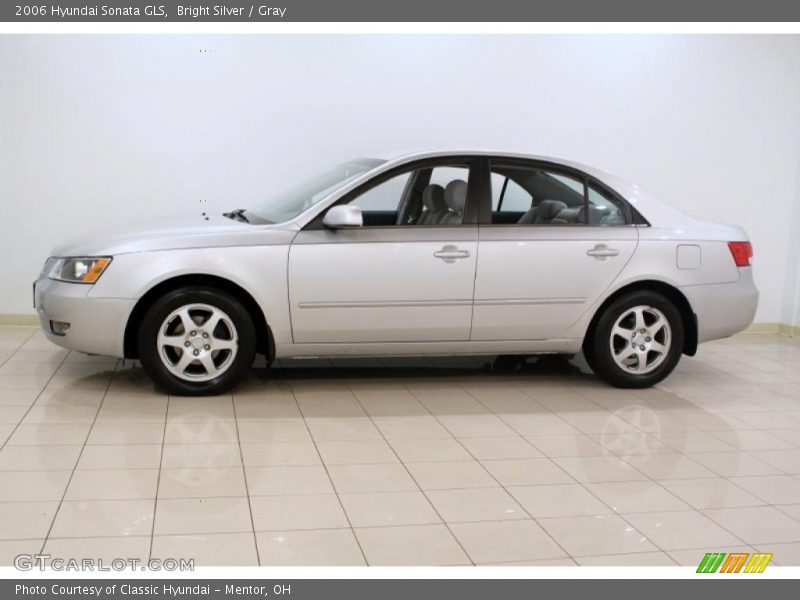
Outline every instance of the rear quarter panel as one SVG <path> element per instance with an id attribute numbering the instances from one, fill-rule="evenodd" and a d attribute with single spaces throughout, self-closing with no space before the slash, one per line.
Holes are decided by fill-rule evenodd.
<path id="1" fill-rule="evenodd" d="M 686 226 L 662 227 L 645 226 L 639 229 L 639 244 L 634 255 L 611 286 L 604 293 L 569 330 L 568 336 L 583 337 L 595 313 L 605 300 L 623 287 L 641 281 L 659 281 L 677 288 L 692 302 L 692 295 L 686 292 L 696 286 L 734 284 L 740 280 L 740 273 L 733 260 L 727 242 L 735 240 L 746 240 L 747 236 L 741 228 L 687 221 Z M 695 252 L 699 255 L 699 264 L 695 265 L 685 261 L 679 266 L 678 251 L 679 246 L 698 248 Z M 723 287 L 719 293 L 724 293 Z"/>

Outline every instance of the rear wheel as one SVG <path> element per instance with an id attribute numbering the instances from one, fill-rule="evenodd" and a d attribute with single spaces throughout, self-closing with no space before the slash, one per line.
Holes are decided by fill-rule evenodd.
<path id="1" fill-rule="evenodd" d="M 207 395 L 221 393 L 228 390 L 245 377 L 253 361 L 256 349 L 256 339 L 254 323 L 246 309 L 232 296 L 222 291 L 190 286 L 169 292 L 153 304 L 143 318 L 138 337 L 139 356 L 144 368 L 153 380 L 171 394 L 182 395 Z"/>
<path id="2" fill-rule="evenodd" d="M 624 295 L 610 304 L 599 317 L 584 346 L 584 353 L 589 364 L 598 375 L 613 385 L 625 388 L 641 388 L 655 385 L 670 374 L 679 361 L 684 343 L 684 327 L 680 312 L 669 299 L 655 292 L 639 291 Z"/>

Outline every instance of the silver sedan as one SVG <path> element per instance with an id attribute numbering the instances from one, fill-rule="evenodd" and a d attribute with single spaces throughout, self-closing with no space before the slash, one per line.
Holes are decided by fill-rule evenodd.
<path id="1" fill-rule="evenodd" d="M 54 343 L 80 352 L 138 359 L 157 384 L 173 394 L 216 394 L 231 388 L 244 377 L 258 352 L 273 358 L 351 356 L 584 354 L 593 371 L 616 387 L 649 387 L 669 375 L 683 354 L 693 355 L 701 342 L 734 334 L 752 323 L 758 299 L 750 264 L 752 249 L 743 228 L 694 220 L 629 183 L 596 169 L 559 159 L 499 152 L 426 152 L 347 162 L 257 206 L 219 214 L 193 214 L 105 231 L 56 246 L 34 285 L 34 301 L 44 332 Z"/>

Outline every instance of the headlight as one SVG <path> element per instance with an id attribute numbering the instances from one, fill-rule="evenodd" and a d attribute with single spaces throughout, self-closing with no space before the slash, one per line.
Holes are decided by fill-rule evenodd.
<path id="1" fill-rule="evenodd" d="M 45 267 L 47 277 L 51 279 L 68 282 L 92 284 L 96 282 L 111 262 L 111 257 L 83 257 L 81 258 L 53 258 L 49 259 Z"/>

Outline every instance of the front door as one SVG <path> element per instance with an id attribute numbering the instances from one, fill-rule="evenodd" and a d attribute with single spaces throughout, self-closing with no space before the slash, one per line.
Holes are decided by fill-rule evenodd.
<path id="1" fill-rule="evenodd" d="M 364 225 L 358 228 L 330 230 L 313 222 L 296 236 L 289 253 L 289 296 L 294 343 L 352 343 L 463 341 L 469 340 L 478 245 L 478 226 L 464 223 L 470 164 L 448 162 L 404 171 L 358 192 L 346 201 L 362 210 Z"/>

